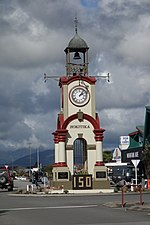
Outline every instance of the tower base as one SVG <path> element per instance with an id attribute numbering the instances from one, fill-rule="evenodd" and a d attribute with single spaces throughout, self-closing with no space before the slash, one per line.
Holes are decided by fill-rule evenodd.
<path id="1" fill-rule="evenodd" d="M 53 172 L 53 181 L 56 182 L 56 181 L 59 182 L 65 182 L 70 180 L 70 172 L 68 167 L 64 167 L 62 166 L 60 167 L 53 167 L 52 174 Z"/>
<path id="2" fill-rule="evenodd" d="M 94 169 L 94 180 L 99 181 L 106 181 L 108 179 L 107 174 L 107 167 L 103 166 L 95 166 Z"/>

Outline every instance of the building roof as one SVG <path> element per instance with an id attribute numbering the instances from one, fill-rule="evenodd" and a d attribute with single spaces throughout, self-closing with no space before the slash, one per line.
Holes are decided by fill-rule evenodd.
<path id="1" fill-rule="evenodd" d="M 147 110 L 150 110 L 150 106 L 145 106 Z"/>
<path id="2" fill-rule="evenodd" d="M 134 131 L 128 134 L 129 136 L 133 136 L 137 134 L 138 132 L 139 131 Z"/>
<path id="3" fill-rule="evenodd" d="M 128 134 L 129 136 L 133 136 L 139 133 L 142 133 L 140 134 L 144 135 L 144 126 L 140 125 L 139 125 L 137 126 L 136 127 L 137 131 L 134 131 Z"/>
<path id="4" fill-rule="evenodd" d="M 136 126 L 136 129 L 142 134 L 144 134 L 144 126 L 139 125 L 141 126 Z"/>

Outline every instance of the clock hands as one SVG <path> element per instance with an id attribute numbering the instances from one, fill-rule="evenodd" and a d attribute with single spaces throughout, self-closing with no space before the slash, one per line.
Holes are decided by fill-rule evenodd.
<path id="1" fill-rule="evenodd" d="M 89 92 L 84 86 L 76 86 L 72 88 L 70 92 L 70 99 L 73 104 L 77 106 L 83 106 L 87 104 L 89 100 L 90 97 Z"/>
<path id="2" fill-rule="evenodd" d="M 83 95 L 84 94 L 83 91 L 79 94 L 79 97 Z"/>

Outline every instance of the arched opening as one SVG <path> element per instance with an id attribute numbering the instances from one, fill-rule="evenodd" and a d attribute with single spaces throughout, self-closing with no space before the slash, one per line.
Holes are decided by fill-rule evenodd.
<path id="1" fill-rule="evenodd" d="M 88 171 L 87 154 L 87 143 L 85 139 L 81 138 L 78 138 L 74 141 L 73 146 L 73 162 L 74 174 L 81 173 L 79 172 L 84 172 Z"/>

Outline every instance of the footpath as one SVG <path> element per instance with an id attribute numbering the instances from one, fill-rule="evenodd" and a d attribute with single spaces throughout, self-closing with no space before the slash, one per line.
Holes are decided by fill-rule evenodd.
<path id="1" fill-rule="evenodd" d="M 124 208 L 125 210 L 140 211 L 144 211 L 148 212 L 149 216 L 150 214 L 150 203 L 145 203 L 141 205 L 140 204 L 139 202 L 125 203 L 127 204 L 123 205 L 119 202 L 108 202 L 102 205 L 113 208 Z"/>

